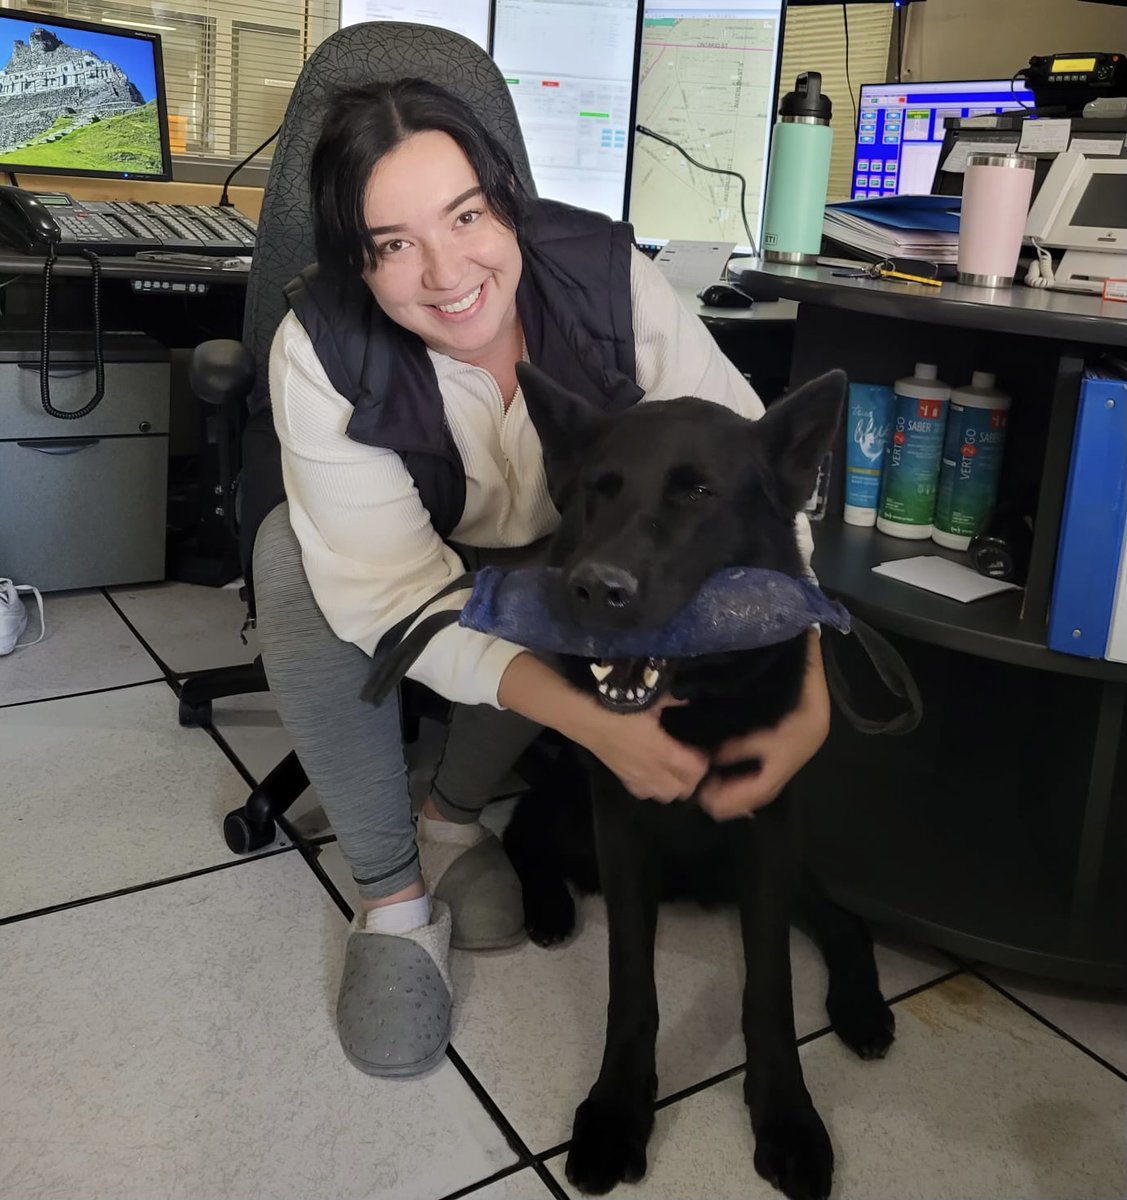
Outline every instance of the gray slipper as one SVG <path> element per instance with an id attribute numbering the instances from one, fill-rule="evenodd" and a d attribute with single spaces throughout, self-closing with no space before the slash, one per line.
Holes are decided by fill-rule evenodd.
<path id="1" fill-rule="evenodd" d="M 483 829 L 481 840 L 468 848 L 453 847 L 419 838 L 420 859 L 424 878 L 428 881 L 434 899 L 449 905 L 452 917 L 451 945 L 457 949 L 474 951 L 512 947 L 525 939 L 523 895 L 519 879 L 498 838 Z"/>
<path id="2" fill-rule="evenodd" d="M 348 939 L 337 1009 L 338 1034 L 346 1057 L 363 1073 L 384 1077 L 412 1077 L 426 1072 L 442 1059 L 448 1043 L 452 995 L 448 966 L 451 925 L 451 913 L 445 904 L 434 903 L 431 924 L 402 935 L 364 932 L 356 918 Z"/>

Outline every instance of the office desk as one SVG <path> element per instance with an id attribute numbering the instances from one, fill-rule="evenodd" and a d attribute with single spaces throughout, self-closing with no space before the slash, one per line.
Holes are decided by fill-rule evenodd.
<path id="1" fill-rule="evenodd" d="M 239 338 L 242 330 L 247 274 L 154 263 L 129 257 L 107 256 L 100 258 L 102 326 L 105 332 L 142 332 L 169 349 L 168 503 L 166 576 L 171 579 L 217 586 L 237 577 L 241 568 L 228 517 L 224 454 L 237 455 L 236 431 L 225 418 L 202 405 L 188 385 L 188 366 L 192 348 L 209 338 Z M 64 333 L 76 334 L 69 341 L 93 357 L 91 265 L 81 256 L 60 256 L 53 267 L 50 327 L 57 340 Z M 37 338 L 42 319 L 42 258 L 0 247 L 0 329 Z M 209 284 L 206 294 L 167 291 L 133 292 L 132 280 Z"/>
<path id="2" fill-rule="evenodd" d="M 1121 862 L 1127 827 L 1127 664 L 1056 653 L 1045 644 L 1056 551 L 1083 365 L 1127 346 L 1127 306 L 1089 297 L 1024 288 L 994 291 L 944 283 L 943 290 L 834 277 L 828 268 L 760 265 L 742 276 L 748 290 L 799 302 L 791 372 L 795 383 L 840 366 L 856 381 L 891 383 L 921 361 L 938 363 L 940 378 L 959 386 L 977 369 L 993 371 L 1013 398 L 1000 494 L 1034 515 L 1033 554 L 1025 589 L 964 604 L 871 573 L 878 562 L 929 553 L 965 563 L 964 554 L 843 524 L 841 455 L 836 455 L 828 513 L 815 527 L 814 567 L 823 586 L 896 642 L 915 672 L 926 704 L 921 728 L 904 738 L 866 739 L 836 717 L 827 747 L 796 780 L 796 788 L 809 816 L 809 845 L 820 870 L 842 903 L 872 918 L 971 958 L 1041 974 L 1118 987 L 1127 986 L 1127 882 Z"/>
<path id="3" fill-rule="evenodd" d="M 126 256 L 101 257 L 103 329 L 144 332 L 171 350 L 170 510 L 169 515 L 169 578 L 219 585 L 237 576 L 240 564 L 222 500 L 225 485 L 217 442 L 227 434 L 221 415 L 204 408 L 188 386 L 188 366 L 191 350 L 204 339 L 241 337 L 245 294 L 249 272 L 164 264 Z M 703 307 L 692 292 L 682 292 L 682 299 L 708 326 L 716 340 L 766 399 L 785 390 L 797 305 L 789 301 L 757 304 L 748 310 Z M 41 319 L 43 258 L 0 247 L 0 326 L 9 330 L 38 330 Z M 91 329 L 90 263 L 82 256 L 61 256 L 54 261 L 51 330 L 87 332 Z M 134 291 L 133 281 L 178 284 L 185 288 L 203 282 L 209 286 L 206 294 L 169 290 Z M 226 448 L 237 456 L 237 444 Z"/>
<path id="4" fill-rule="evenodd" d="M 129 256 L 106 256 L 99 258 L 103 289 L 103 328 L 146 332 L 172 349 L 188 349 L 210 337 L 239 337 L 248 271 L 224 271 L 150 262 Z M 0 278 L 5 284 L 0 294 L 5 328 L 37 327 L 41 319 L 43 258 L 0 247 Z M 52 328 L 79 331 L 91 328 L 90 288 L 82 282 L 92 278 L 90 262 L 78 255 L 57 256 L 53 269 Z M 208 284 L 208 292 L 201 294 L 176 291 L 133 292 L 132 280 L 183 285 Z M 183 305 L 177 301 L 206 299 L 206 306 Z"/>

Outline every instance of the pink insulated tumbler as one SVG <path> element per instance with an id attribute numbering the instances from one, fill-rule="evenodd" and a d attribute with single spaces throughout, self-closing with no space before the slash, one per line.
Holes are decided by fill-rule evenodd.
<path id="1" fill-rule="evenodd" d="M 1034 181 L 1034 158 L 1028 155 L 983 153 L 968 156 L 964 181 L 957 260 L 958 282 L 983 287 L 1010 287 L 1016 270 Z"/>

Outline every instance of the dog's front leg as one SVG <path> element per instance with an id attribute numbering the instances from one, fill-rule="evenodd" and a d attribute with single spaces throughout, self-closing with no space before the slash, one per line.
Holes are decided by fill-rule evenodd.
<path id="1" fill-rule="evenodd" d="M 593 782 L 595 829 L 599 873 L 606 902 L 609 942 L 609 999 L 605 1050 L 599 1078 L 576 1113 L 566 1170 L 569 1181 L 586 1193 L 604 1193 L 620 1183 L 639 1180 L 646 1172 L 646 1148 L 653 1124 L 653 1104 L 656 1091 L 655 1054 L 658 1014 L 654 969 L 654 946 L 658 906 L 659 864 L 642 827 L 640 805 L 608 771 L 596 767 Z"/>
<path id="2" fill-rule="evenodd" d="M 743 1023 L 748 1059 L 744 1091 L 756 1140 L 754 1164 L 758 1173 L 792 1200 L 824 1200 L 831 1191 L 834 1153 L 827 1133 L 806 1089 L 796 1043 L 790 968 L 790 919 L 796 875 L 785 795 L 756 813 L 755 821 L 732 821 L 732 849 L 746 965 Z"/>

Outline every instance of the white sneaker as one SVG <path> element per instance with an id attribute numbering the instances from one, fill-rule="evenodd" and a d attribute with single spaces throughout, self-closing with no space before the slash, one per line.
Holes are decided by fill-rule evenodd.
<path id="1" fill-rule="evenodd" d="M 26 585 L 15 585 L 10 579 L 0 578 L 0 656 L 7 655 L 15 649 L 36 644 L 44 638 L 45 630 L 43 603 L 41 594 L 36 588 Z M 24 605 L 20 598 L 20 593 L 28 593 L 34 595 L 38 606 L 40 629 L 39 636 L 32 641 L 22 643 L 18 640 L 28 625 L 28 616 Z"/>

